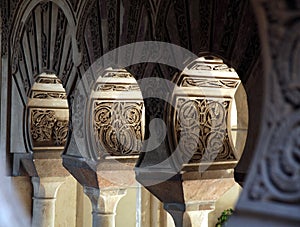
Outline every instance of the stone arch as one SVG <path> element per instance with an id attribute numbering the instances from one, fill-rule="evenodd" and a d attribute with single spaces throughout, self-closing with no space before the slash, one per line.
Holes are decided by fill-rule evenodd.
<path id="1" fill-rule="evenodd" d="M 48 1 L 40 0 L 31 0 L 33 1 L 25 2 L 27 1 L 22 1 L 20 6 L 19 7 L 19 11 L 18 9 L 15 13 L 15 17 L 12 24 L 11 39 L 11 46 L 14 46 L 16 41 L 17 41 L 19 36 L 20 36 L 19 33 L 23 31 L 23 28 L 27 19 L 29 15 L 32 11 L 38 4 L 47 2 Z M 74 11 L 73 10 L 67 2 L 67 0 L 66 1 L 54 0 L 48 0 L 54 3 L 61 8 L 69 23 L 72 31 L 72 38 L 73 36 L 72 43 L 74 47 L 75 48 L 76 48 L 77 45 L 75 37 L 76 31 L 76 25 L 77 23 Z M 73 57 L 77 64 L 79 64 L 80 60 L 78 56 L 77 49 L 75 49 L 74 49 L 73 53 Z"/>
<path id="2" fill-rule="evenodd" d="M 54 0 L 52 1 L 42 1 L 36 0 L 28 2 L 23 1 L 16 11 L 11 33 L 11 40 L 12 52 L 10 56 L 12 68 L 12 74 L 15 74 L 18 67 L 27 72 L 28 83 L 32 85 L 33 81 L 33 77 L 43 72 L 54 72 L 62 81 L 69 94 L 75 78 L 76 68 L 81 63 L 81 57 L 78 51 L 76 39 L 76 21 L 74 13 L 72 9 L 67 2 Z M 23 60 L 22 67 L 18 66 L 18 60 Z M 42 16 L 36 13 L 41 11 L 43 12 Z M 51 63 L 45 63 L 42 61 L 47 61 Z M 48 7 L 52 7 L 48 11 Z M 48 20 L 52 17 L 52 21 Z M 23 86 L 20 84 L 20 88 Z"/>
<path id="3" fill-rule="evenodd" d="M 27 137 L 29 132 L 23 127 L 18 127 L 14 122 L 19 122 L 24 126 L 26 119 L 25 114 L 31 89 L 39 75 L 43 73 L 50 74 L 55 74 L 60 80 L 67 94 L 66 98 L 70 109 L 71 99 L 70 95 L 77 79 L 77 67 L 81 62 L 81 58 L 78 52 L 77 44 L 75 35 L 76 33 L 76 21 L 75 14 L 68 1 L 41 1 L 36 0 L 28 2 L 22 1 L 15 12 L 15 17 L 12 24 L 11 41 L 12 50 L 9 57 L 10 61 L 8 71 L 11 75 L 11 89 L 12 95 L 10 109 L 13 114 L 12 117 L 10 133 L 14 133 L 18 134 L 16 138 L 12 137 L 11 145 L 10 149 L 14 156 L 13 171 L 13 175 L 18 175 L 20 170 L 20 161 L 26 153 L 30 154 L 29 141 L 23 141 L 22 136 Z M 67 144 L 63 149 L 67 148 L 69 140 L 67 140 Z M 20 157 L 17 153 L 21 153 Z M 70 137 L 70 132 L 67 136 Z"/>

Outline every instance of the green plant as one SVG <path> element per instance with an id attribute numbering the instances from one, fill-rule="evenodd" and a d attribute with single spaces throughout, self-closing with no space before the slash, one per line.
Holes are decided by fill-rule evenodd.
<path id="1" fill-rule="evenodd" d="M 216 223 L 216 227 L 222 227 L 224 223 L 228 220 L 229 216 L 232 215 L 233 211 L 233 209 L 229 208 L 231 209 L 227 209 L 223 211 L 221 215 L 218 219 L 218 222 Z"/>

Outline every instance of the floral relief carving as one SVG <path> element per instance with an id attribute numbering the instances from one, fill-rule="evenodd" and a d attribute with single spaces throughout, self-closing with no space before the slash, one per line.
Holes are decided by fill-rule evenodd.
<path id="1" fill-rule="evenodd" d="M 46 109 L 47 110 L 41 109 L 32 109 L 30 113 L 30 132 L 33 143 L 33 147 L 48 146 L 64 146 L 66 142 L 68 133 L 68 121 L 60 120 L 55 116 L 55 111 Z"/>
<path id="2" fill-rule="evenodd" d="M 266 84 L 268 84 L 266 91 L 266 109 L 272 114 L 265 114 L 265 130 L 262 136 L 267 138 L 263 147 L 258 147 L 257 154 L 261 156 L 256 160 L 255 170 L 252 176 L 248 181 L 247 200 L 268 204 L 285 205 L 283 209 L 278 209 L 277 213 L 281 212 L 285 215 L 287 209 L 298 211 L 300 199 L 300 180 L 299 176 L 300 170 L 300 145 L 299 141 L 300 131 L 300 117 L 299 108 L 300 102 L 299 81 L 299 39 L 300 35 L 299 30 L 300 26 L 299 19 L 299 8 L 287 1 L 264 1 L 256 5 L 264 12 L 264 17 L 266 26 L 265 33 L 267 49 L 266 55 L 270 61 L 270 69 L 269 73 L 266 77 Z"/>
<path id="3" fill-rule="evenodd" d="M 106 151 L 108 153 L 112 155 L 132 155 L 139 154 L 141 148 L 142 132 L 142 118 L 143 102 L 116 102 L 98 101 L 94 101 L 93 108 L 93 124 L 95 135 L 97 145 L 100 152 Z"/>
<path id="4" fill-rule="evenodd" d="M 53 129 L 53 138 L 56 145 L 60 146 L 64 146 L 67 140 L 68 130 L 68 126 L 69 122 L 67 121 L 57 121 L 54 126 Z"/>
<path id="5" fill-rule="evenodd" d="M 32 139 L 35 141 L 43 142 L 44 141 L 50 141 L 52 137 L 52 129 L 54 125 L 57 120 L 55 116 L 55 112 L 51 110 L 40 110 L 36 109 L 38 110 L 32 110 L 31 113 L 31 131 Z"/>

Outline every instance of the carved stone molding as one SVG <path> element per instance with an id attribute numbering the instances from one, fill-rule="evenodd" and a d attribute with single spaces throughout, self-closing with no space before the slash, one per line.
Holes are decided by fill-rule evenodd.
<path id="1" fill-rule="evenodd" d="M 136 170 L 137 180 L 149 190 L 155 196 L 164 203 L 164 207 L 173 217 L 176 226 L 189 226 L 186 221 L 197 223 L 196 219 L 202 217 L 207 220 L 208 209 L 203 204 L 213 204 L 218 198 L 235 184 L 233 177 L 233 169 L 237 163 L 239 158 L 235 149 L 231 132 L 230 115 L 235 93 L 240 83 L 239 78 L 235 70 L 229 67 L 221 60 L 211 56 L 198 59 L 186 67 L 181 74 L 176 74 L 173 79 L 175 85 L 170 96 L 170 104 L 162 114 L 167 122 L 167 140 L 171 153 L 162 163 L 157 164 L 153 160 L 157 161 L 155 155 L 161 155 L 167 148 L 163 146 L 157 153 L 147 152 L 141 159 L 146 160 L 147 158 L 155 164 L 144 167 L 140 162 Z"/>
<path id="2" fill-rule="evenodd" d="M 93 226 L 93 227 L 102 226 L 111 227 L 115 227 L 115 218 L 117 206 L 121 198 L 125 196 L 127 192 L 126 189 L 118 188 L 113 188 L 104 190 L 100 189 L 102 190 L 96 188 L 84 187 L 84 191 L 86 195 L 90 198 L 92 204 Z"/>
<path id="3" fill-rule="evenodd" d="M 24 122 L 25 125 L 19 127 L 24 127 L 27 134 L 24 139 L 26 142 L 28 152 L 14 152 L 13 171 L 13 175 L 27 175 L 35 177 L 51 177 L 55 176 L 64 177 L 68 175 L 67 171 L 63 167 L 61 161 L 61 155 L 67 142 L 69 130 L 69 113 L 68 104 L 65 91 L 61 83 L 56 83 L 57 79 L 56 75 L 43 73 L 37 77 L 37 82 L 33 85 L 30 91 L 26 111 L 27 118 Z M 41 78 L 46 80 L 38 80 Z"/>

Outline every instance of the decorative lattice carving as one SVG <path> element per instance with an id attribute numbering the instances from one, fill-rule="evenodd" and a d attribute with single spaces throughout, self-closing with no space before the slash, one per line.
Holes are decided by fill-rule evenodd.
<path id="1" fill-rule="evenodd" d="M 39 109 L 32 109 L 30 113 L 30 132 L 33 144 L 33 148 L 48 146 L 64 146 L 66 142 L 68 133 L 68 121 L 59 120 L 55 115 L 55 111 L 51 110 Z"/>
<path id="2" fill-rule="evenodd" d="M 142 121 L 141 123 L 142 116 L 143 102 L 116 102 L 94 101 L 93 108 L 93 125 L 98 148 L 100 152 L 106 152 L 112 155 L 130 155 L 139 154 L 143 132 L 142 134 Z"/>
<path id="3" fill-rule="evenodd" d="M 217 100 L 202 98 L 193 99 L 187 98 L 178 98 L 176 106 L 177 112 L 175 116 L 175 128 L 177 143 L 183 154 L 189 154 L 190 158 L 193 155 L 192 162 L 205 161 L 213 161 L 236 160 L 235 156 L 231 147 L 227 127 L 227 119 L 229 106 L 231 101 L 229 100 L 225 100 L 221 101 Z"/>
<path id="4" fill-rule="evenodd" d="M 69 122 L 67 121 L 57 121 L 54 126 L 53 129 L 53 138 L 56 145 L 60 146 L 64 146 L 67 140 L 68 130 L 68 126 Z"/>
<path id="5" fill-rule="evenodd" d="M 52 137 L 52 129 L 54 125 L 57 120 L 55 116 L 55 112 L 51 110 L 42 110 L 36 109 L 31 111 L 31 131 L 32 139 L 35 141 L 43 142 L 44 141 L 50 141 Z"/>

